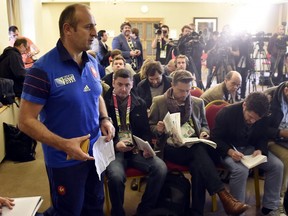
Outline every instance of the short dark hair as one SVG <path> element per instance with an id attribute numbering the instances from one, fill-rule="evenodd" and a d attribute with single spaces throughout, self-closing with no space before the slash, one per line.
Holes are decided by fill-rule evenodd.
<path id="1" fill-rule="evenodd" d="M 110 55 L 112 59 L 112 61 L 114 57 L 118 55 L 122 55 L 122 51 L 118 49 L 113 49 L 110 54 Z"/>
<path id="2" fill-rule="evenodd" d="M 175 85 L 179 82 L 186 83 L 192 82 L 193 80 L 193 78 L 191 72 L 190 72 L 186 70 L 177 70 L 179 71 L 175 71 L 173 77 L 172 76 L 172 81 L 173 85 Z"/>
<path id="3" fill-rule="evenodd" d="M 26 39 L 24 38 L 19 38 L 17 39 L 16 39 L 14 43 L 14 47 L 18 47 L 22 44 L 25 45 L 23 46 L 27 48 L 28 43 Z"/>
<path id="4" fill-rule="evenodd" d="M 189 25 L 185 25 L 181 28 L 181 32 L 185 31 L 184 30 L 184 29 L 188 28 L 186 29 L 192 30 L 192 29 Z"/>
<path id="5" fill-rule="evenodd" d="M 139 34 L 139 29 L 137 28 L 133 28 L 132 27 L 131 32 L 137 36 L 138 38 Z"/>
<path id="6" fill-rule="evenodd" d="M 129 22 L 125 22 L 123 23 L 122 23 L 120 27 L 120 31 L 122 31 L 124 27 L 125 26 L 129 26 L 131 29 L 131 24 Z"/>
<path id="7" fill-rule="evenodd" d="M 267 115 L 269 110 L 269 101 L 267 95 L 262 92 L 252 92 L 246 97 L 245 102 L 247 111 L 252 111 L 259 115 L 261 118 Z"/>
<path id="8" fill-rule="evenodd" d="M 114 72 L 114 76 L 113 78 L 115 81 L 118 77 L 125 78 L 130 78 L 130 80 L 133 80 L 133 77 L 130 71 L 126 69 L 119 69 L 118 71 Z"/>
<path id="9" fill-rule="evenodd" d="M 64 36 L 63 27 L 64 24 L 67 23 L 71 26 L 72 26 L 75 31 L 77 30 L 78 19 L 77 19 L 75 15 L 77 6 L 78 7 L 85 7 L 90 8 L 86 5 L 82 4 L 74 4 L 67 6 L 62 12 L 60 16 L 58 24 L 59 26 L 60 37 L 62 38 Z"/>
<path id="10" fill-rule="evenodd" d="M 98 34 L 97 37 L 99 41 L 100 41 L 104 34 L 105 33 L 107 32 L 104 30 L 100 30 L 99 32 L 98 30 Z"/>
<path id="11" fill-rule="evenodd" d="M 168 25 L 163 25 L 162 24 L 161 29 L 163 28 L 167 28 L 169 32 L 169 28 Z"/>
<path id="12" fill-rule="evenodd" d="M 112 66 L 116 60 L 123 60 L 125 66 L 126 62 L 126 61 L 123 56 L 119 54 L 119 55 L 114 56 L 113 60 L 112 61 Z"/>
<path id="13" fill-rule="evenodd" d="M 154 76 L 157 71 L 160 75 L 163 74 L 163 69 L 159 61 L 151 61 L 153 62 L 149 62 L 146 66 L 146 72 L 145 70 L 146 77 L 153 76 Z"/>
<path id="14" fill-rule="evenodd" d="M 10 32 L 14 32 L 14 33 L 18 30 L 19 31 L 18 27 L 14 25 L 10 26 L 8 29 L 8 34 Z"/>

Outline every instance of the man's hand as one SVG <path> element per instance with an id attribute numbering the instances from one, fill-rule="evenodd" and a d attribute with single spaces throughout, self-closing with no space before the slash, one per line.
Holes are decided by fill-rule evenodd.
<path id="1" fill-rule="evenodd" d="M 12 209 L 15 204 L 14 205 L 14 200 L 10 198 L 8 198 L 0 197 L 0 215 L 2 212 L 2 207 L 5 206 L 6 206 L 10 209 Z"/>
<path id="2" fill-rule="evenodd" d="M 203 139 L 209 139 L 210 137 L 208 133 L 204 131 L 200 133 L 200 138 Z"/>
<path id="3" fill-rule="evenodd" d="M 83 152 L 83 151 L 81 148 L 81 143 L 90 138 L 90 134 L 84 136 L 68 139 L 67 140 L 65 144 L 64 150 L 71 159 L 79 160 L 84 161 L 90 160 L 94 160 L 94 158 L 87 153 Z"/>
<path id="4" fill-rule="evenodd" d="M 163 121 L 158 121 L 157 125 L 156 126 L 157 131 L 160 135 L 161 134 L 165 131 L 165 125 Z"/>
<path id="5" fill-rule="evenodd" d="M 258 155 L 262 155 L 262 151 L 260 150 L 255 150 L 252 155 L 254 157 Z"/>
<path id="6" fill-rule="evenodd" d="M 288 130 L 286 129 L 281 129 L 279 133 L 280 137 L 287 138 L 288 138 Z"/>
<path id="7" fill-rule="evenodd" d="M 228 155 L 235 161 L 240 161 L 243 157 L 244 156 L 241 152 L 231 149 L 228 150 Z"/>
<path id="8" fill-rule="evenodd" d="M 155 156 L 149 152 L 151 151 L 149 151 L 145 149 L 144 148 L 143 155 L 144 158 L 149 158 Z"/>
<path id="9" fill-rule="evenodd" d="M 133 146 L 131 147 L 126 145 L 125 142 L 121 141 L 119 141 L 116 145 L 115 147 L 117 151 L 122 152 L 127 152 L 132 150 L 135 146 Z"/>
<path id="10" fill-rule="evenodd" d="M 106 137 L 105 141 L 108 142 L 114 138 L 115 134 L 115 129 L 112 123 L 108 120 L 105 119 L 100 122 L 101 126 L 101 131 L 104 136 L 106 136 Z"/>

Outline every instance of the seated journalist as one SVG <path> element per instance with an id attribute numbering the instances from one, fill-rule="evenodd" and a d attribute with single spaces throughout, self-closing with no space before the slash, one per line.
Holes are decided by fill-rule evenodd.
<path id="1" fill-rule="evenodd" d="M 137 209 L 137 216 L 147 215 L 155 206 L 163 183 L 165 179 L 167 171 L 166 165 L 161 159 L 156 156 L 151 155 L 148 151 L 139 151 L 133 142 L 132 135 L 136 135 L 138 137 L 151 143 L 151 134 L 148 121 L 147 110 L 145 102 L 131 91 L 133 84 L 133 78 L 130 72 L 126 69 L 120 69 L 114 73 L 113 88 L 110 88 L 104 98 L 106 103 L 108 113 L 110 114 L 116 131 L 114 139 L 115 155 L 116 159 L 110 163 L 106 170 L 106 174 L 108 179 L 108 183 L 110 199 L 112 205 L 111 214 L 113 216 L 125 216 L 125 211 L 123 207 L 124 199 L 125 184 L 126 180 L 125 171 L 126 167 L 132 167 L 140 170 L 148 174 L 146 188 L 139 205 Z"/>
<path id="2" fill-rule="evenodd" d="M 188 166 L 192 177 L 192 212 L 193 216 L 204 215 L 205 195 L 207 189 L 210 195 L 212 195 L 217 193 L 222 203 L 226 213 L 236 215 L 240 214 L 247 210 L 249 206 L 236 200 L 226 189 L 220 178 L 212 160 L 208 152 L 213 151 L 211 147 L 202 143 L 194 144 L 189 148 L 185 146 L 177 147 L 177 140 L 165 133 L 165 127 L 163 120 L 168 111 L 172 113 L 180 112 L 181 116 L 181 126 L 190 127 L 191 136 L 207 139 L 209 138 L 209 131 L 205 113 L 203 100 L 189 95 L 192 84 L 192 76 L 190 72 L 185 70 L 176 71 L 172 79 L 172 87 L 167 90 L 164 95 L 156 96 L 153 100 L 149 116 L 150 127 L 154 134 L 159 137 L 163 146 L 160 146 L 160 149 L 164 149 L 164 159 L 183 166 Z"/>

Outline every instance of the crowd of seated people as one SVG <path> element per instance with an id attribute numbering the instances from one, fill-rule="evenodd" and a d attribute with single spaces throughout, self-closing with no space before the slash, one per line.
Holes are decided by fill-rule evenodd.
<path id="1" fill-rule="evenodd" d="M 267 130 L 261 148 L 253 146 L 258 154 L 272 155 L 277 163 L 273 163 L 273 169 L 279 171 L 272 176 L 278 179 L 276 188 L 264 189 L 273 195 L 273 205 L 263 206 L 261 215 L 271 215 L 278 210 L 280 203 L 280 197 L 284 197 L 287 189 L 288 169 L 287 148 L 279 144 L 288 142 L 288 85 L 285 81 L 275 88 L 266 91 L 261 97 L 269 98 L 271 116 L 258 114 L 253 106 L 247 110 L 246 103 L 252 103 L 246 96 L 246 85 L 240 85 L 246 81 L 248 64 L 239 64 L 243 59 L 248 62 L 247 51 L 242 47 L 249 47 L 243 44 L 244 36 L 234 40 L 229 39 L 229 27 L 225 27 L 216 44 L 209 48 L 208 55 L 224 51 L 221 55 L 229 60 L 229 66 L 219 64 L 225 62 L 221 59 L 213 61 L 209 69 L 222 68 L 225 77 L 216 76 L 217 84 L 211 83 L 204 89 L 199 61 L 190 60 L 200 53 L 191 53 L 192 48 L 204 49 L 204 43 L 195 32 L 194 26 L 184 25 L 181 36 L 185 49 L 176 50 L 168 38 L 170 28 L 166 25 L 162 25 L 161 34 L 157 34 L 152 46 L 156 50 L 157 56 L 156 60 L 143 58 L 142 46 L 138 35 L 132 37 L 131 25 L 126 22 L 121 25 L 121 33 L 113 39 L 112 50 L 106 45 L 107 38 L 106 31 L 102 30 L 98 37 L 102 49 L 106 50 L 105 54 L 93 53 L 99 65 L 105 69 L 105 75 L 101 76 L 103 89 L 102 94 L 108 109 L 108 115 L 113 117 L 113 125 L 117 128 L 114 143 L 117 160 L 108 167 L 107 171 L 109 192 L 112 206 L 111 215 L 126 215 L 123 207 L 126 160 L 135 167 L 146 172 L 148 177 L 146 189 L 137 210 L 137 215 L 147 215 L 155 206 L 159 191 L 164 181 L 167 170 L 164 162 L 167 158 L 177 164 L 189 166 L 189 172 L 198 178 L 192 177 L 192 207 L 191 211 L 193 215 L 203 215 L 205 200 L 205 189 L 212 195 L 218 194 L 227 214 L 242 215 L 249 207 L 241 190 L 241 197 L 236 193 L 229 193 L 217 175 L 217 171 L 210 156 L 211 152 L 215 155 L 221 154 L 226 164 L 229 160 L 238 161 L 243 155 L 235 151 L 231 151 L 234 147 L 212 150 L 200 143 L 190 148 L 186 146 L 179 148 L 176 141 L 166 133 L 163 119 L 168 110 L 171 113 L 179 112 L 181 116 L 181 126 L 189 128 L 192 133 L 188 136 L 210 139 L 210 130 L 207 123 L 204 106 L 215 100 L 225 100 L 244 113 L 241 122 L 247 130 L 239 132 L 242 136 L 255 128 L 264 123 Z M 132 135 L 136 135 L 150 142 L 152 136 L 156 137 L 163 147 L 161 157 L 153 157 L 136 149 L 135 145 L 131 146 L 125 145 L 133 142 Z M 190 90 L 194 82 L 205 92 L 198 98 L 190 95 Z M 251 142 L 246 136 L 238 139 L 242 142 Z M 158 178 L 157 191 L 151 181 Z M 222 137 L 216 137 L 217 141 L 222 142 Z M 273 180 L 269 179 L 269 185 L 273 185 Z M 137 34 L 137 30 L 133 29 L 133 34 Z M 210 78 L 213 78 L 212 72 L 209 72 Z M 232 155 L 236 152 L 237 159 Z M 253 122 L 247 123 L 247 118 Z M 128 135 L 129 140 L 123 139 Z M 199 161 L 196 167 L 195 160 Z M 166 50 L 161 50 L 164 45 Z M 268 199 L 263 203 L 269 203 Z M 191 56 L 186 56 L 187 52 Z M 279 170 L 284 169 L 283 173 Z M 271 170 L 271 166 L 267 170 Z"/>

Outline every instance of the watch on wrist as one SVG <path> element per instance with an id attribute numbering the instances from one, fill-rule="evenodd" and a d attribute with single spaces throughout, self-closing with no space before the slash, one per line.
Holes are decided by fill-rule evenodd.
<path id="1" fill-rule="evenodd" d="M 99 120 L 101 123 L 103 120 L 107 120 L 111 122 L 112 124 L 112 120 L 111 117 L 107 116 L 103 116 L 105 117 L 100 117 Z"/>

